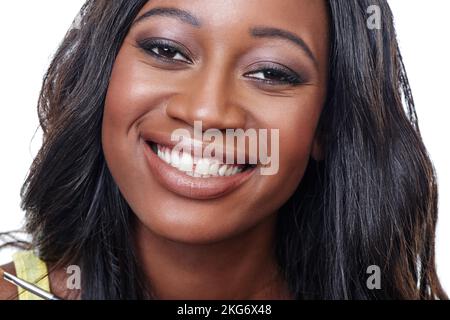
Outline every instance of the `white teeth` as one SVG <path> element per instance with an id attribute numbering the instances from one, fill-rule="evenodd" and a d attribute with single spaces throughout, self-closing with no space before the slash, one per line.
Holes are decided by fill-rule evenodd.
<path id="1" fill-rule="evenodd" d="M 197 178 L 202 178 L 232 176 L 243 171 L 242 167 L 230 165 L 222 165 L 213 159 L 205 158 L 196 159 L 194 164 L 194 159 L 191 154 L 183 152 L 180 156 L 180 153 L 163 146 L 157 145 L 157 151 L 158 157 L 170 165 L 185 173 L 186 175 Z"/>
<path id="2" fill-rule="evenodd" d="M 183 152 L 178 169 L 181 171 L 187 172 L 192 171 L 193 167 L 193 158 L 187 153 L 185 153 Z"/>
<path id="3" fill-rule="evenodd" d="M 220 176 L 225 176 L 225 174 L 227 170 L 228 166 L 226 165 L 222 165 L 219 170 L 218 172 Z"/>
<path id="4" fill-rule="evenodd" d="M 209 170 L 209 175 L 217 176 L 218 175 L 219 167 L 220 169 L 220 164 L 218 163 L 212 163 L 214 164 L 210 165 Z"/>
<path id="5" fill-rule="evenodd" d="M 233 171 L 233 167 L 231 166 L 229 166 L 225 174 L 225 176 L 231 176 Z"/>
<path id="6" fill-rule="evenodd" d="M 180 160 L 179 153 L 174 150 L 171 153 L 171 163 L 173 167 L 178 168 L 179 164 L 180 164 Z"/>
<path id="7" fill-rule="evenodd" d="M 166 147 L 164 154 L 164 160 L 169 164 L 171 164 L 171 151 L 167 148 Z"/>
<path id="8" fill-rule="evenodd" d="M 197 164 L 195 169 L 195 173 L 201 175 L 208 175 L 209 173 L 210 161 L 206 159 L 200 159 Z"/>

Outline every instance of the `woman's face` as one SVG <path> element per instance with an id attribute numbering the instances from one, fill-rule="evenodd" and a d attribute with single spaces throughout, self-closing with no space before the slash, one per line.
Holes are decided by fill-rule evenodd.
<path id="1" fill-rule="evenodd" d="M 315 137 L 318 121 L 326 98 L 328 47 L 328 19 L 326 1 L 308 0 L 189 0 L 152 0 L 147 3 L 138 15 L 123 44 L 114 65 L 105 104 L 102 141 L 107 164 L 123 195 L 141 223 L 151 232 L 172 240 L 193 243 L 216 242 L 236 235 L 272 218 L 293 193 L 301 180 L 310 157 L 318 157 L 320 153 Z M 208 158 L 203 159 L 201 176 L 187 174 L 186 166 L 196 170 L 189 155 L 181 155 L 183 167 L 171 150 L 177 142 L 171 142 L 171 134 L 178 129 L 186 129 L 193 134 L 195 121 L 201 122 L 203 130 L 220 129 L 267 130 L 268 134 L 279 129 L 279 169 L 276 174 L 262 175 L 258 167 L 242 166 L 238 169 L 223 169 Z M 250 148 L 234 145 L 235 151 L 248 154 Z M 165 153 L 159 158 L 152 147 L 159 146 Z"/>

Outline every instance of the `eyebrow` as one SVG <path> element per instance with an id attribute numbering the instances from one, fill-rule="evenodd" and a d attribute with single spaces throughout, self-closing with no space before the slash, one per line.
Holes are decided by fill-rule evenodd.
<path id="1" fill-rule="evenodd" d="M 250 33 L 253 37 L 262 38 L 278 38 L 283 40 L 287 40 L 295 44 L 302 49 L 313 62 L 318 67 L 318 61 L 310 48 L 302 38 L 298 36 L 291 32 L 277 28 L 262 26 L 251 28 Z"/>
<path id="2" fill-rule="evenodd" d="M 133 26 L 139 23 L 148 18 L 156 16 L 162 16 L 171 17 L 179 20 L 184 23 L 186 23 L 198 28 L 201 27 L 200 21 L 193 15 L 187 11 L 175 8 L 158 7 L 150 10 L 145 13 L 138 18 L 133 22 Z"/>
<path id="3" fill-rule="evenodd" d="M 308 57 L 313 61 L 316 67 L 320 64 L 310 48 L 302 38 L 291 32 L 282 29 L 265 26 L 258 26 L 250 29 L 250 35 L 256 38 L 276 38 L 292 42 L 305 52 Z M 182 22 L 198 28 L 202 26 L 201 21 L 191 13 L 182 9 L 167 7 L 157 7 L 148 11 L 142 15 L 133 22 L 133 26 L 151 17 L 158 16 L 162 16 L 174 18 Z"/>

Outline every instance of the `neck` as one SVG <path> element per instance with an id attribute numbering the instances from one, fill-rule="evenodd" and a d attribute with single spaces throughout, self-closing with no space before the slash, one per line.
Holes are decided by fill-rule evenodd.
<path id="1" fill-rule="evenodd" d="M 137 251 L 145 274 L 150 284 L 153 296 L 157 299 L 184 299 L 188 300 L 213 299 L 231 300 L 236 299 L 287 299 L 289 295 L 287 288 L 278 270 L 274 249 L 275 237 L 275 214 L 273 216 L 255 227 L 233 238 L 210 244 L 191 244 L 175 242 L 157 235 L 141 224 L 136 228 Z"/>

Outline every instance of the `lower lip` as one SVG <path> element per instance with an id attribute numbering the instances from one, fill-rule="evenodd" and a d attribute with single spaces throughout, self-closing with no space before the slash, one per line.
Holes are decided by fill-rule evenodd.
<path id="1" fill-rule="evenodd" d="M 189 176 L 168 164 L 161 159 L 154 153 L 149 144 L 143 141 L 144 147 L 144 151 L 150 170 L 158 181 L 160 183 L 169 190 L 176 194 L 190 199 L 205 200 L 218 198 L 227 195 L 245 183 L 255 172 L 256 168 L 246 170 L 233 176 L 201 178 L 197 178 Z"/>

